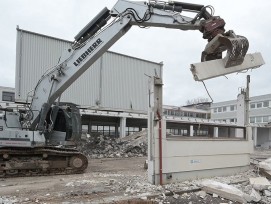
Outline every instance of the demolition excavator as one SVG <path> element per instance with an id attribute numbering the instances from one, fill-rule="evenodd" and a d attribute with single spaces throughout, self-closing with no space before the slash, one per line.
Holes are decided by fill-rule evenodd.
<path id="1" fill-rule="evenodd" d="M 111 10 L 105 8 L 75 36 L 75 40 L 68 49 L 64 51 L 57 65 L 46 72 L 40 79 L 34 89 L 30 102 L 26 104 L 25 108 L 7 109 L 3 109 L 4 113 L 0 115 L 0 176 L 4 177 L 61 174 L 65 174 L 82 173 L 88 166 L 88 161 L 87 157 L 73 148 L 69 148 L 68 144 L 80 138 L 81 125 L 80 114 L 76 106 L 69 104 L 62 104 L 59 100 L 62 93 L 119 39 L 133 26 L 148 27 L 160 27 L 183 30 L 197 30 L 203 33 L 203 38 L 208 41 L 206 48 L 201 55 L 201 62 L 212 60 L 221 59 L 224 51 L 226 52 L 225 63 L 225 68 L 240 65 L 243 61 L 249 46 L 248 40 L 245 37 L 237 35 L 232 31 L 225 32 L 225 21 L 218 16 L 214 16 L 213 7 L 201 5 L 173 1 L 167 2 L 151 0 L 147 2 L 119 0 Z M 186 17 L 183 13 L 189 13 L 194 17 Z"/>

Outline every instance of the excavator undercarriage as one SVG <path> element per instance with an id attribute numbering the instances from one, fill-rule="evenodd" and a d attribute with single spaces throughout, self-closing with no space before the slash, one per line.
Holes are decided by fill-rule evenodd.
<path id="1" fill-rule="evenodd" d="M 44 145 L 37 145 L 35 138 L 33 139 L 30 131 L 30 136 L 26 135 L 26 133 L 21 134 L 18 130 L 14 138 L 8 137 L 6 132 L 1 132 L 0 144 L 6 144 L 0 148 L 0 177 L 32 176 L 63 174 L 70 174 L 83 173 L 88 165 L 88 158 L 84 155 L 75 149 L 76 142 L 81 138 L 81 122 L 79 110 L 74 104 L 68 103 L 61 103 L 61 104 L 53 106 L 48 113 L 46 119 L 48 125 L 46 125 L 48 130 L 52 130 L 45 133 L 46 140 Z M 9 115 L 14 113 L 12 112 L 7 113 L 7 110 L 6 113 L 2 119 L 6 120 L 5 124 L 9 127 L 12 119 Z M 48 120 L 53 121 L 54 126 L 51 127 Z M 9 147 L 9 143 L 13 145 L 13 147 Z M 29 146 L 24 145 L 29 143 Z"/>
<path id="2" fill-rule="evenodd" d="M 52 175 L 59 174 L 75 174 L 84 172 L 88 165 L 88 160 L 86 156 L 74 149 L 51 147 L 22 148 L 10 148 L 6 147 L 0 149 L 0 177 L 32 176 Z"/>

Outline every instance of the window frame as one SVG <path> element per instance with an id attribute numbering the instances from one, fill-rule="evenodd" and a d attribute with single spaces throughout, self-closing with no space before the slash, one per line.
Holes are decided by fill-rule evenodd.
<path id="1" fill-rule="evenodd" d="M 6 91 L 2 91 L 2 101 L 9 102 L 15 102 L 15 92 Z M 8 97 L 8 99 L 5 99 L 5 97 Z M 5 95 L 6 94 L 8 95 Z"/>

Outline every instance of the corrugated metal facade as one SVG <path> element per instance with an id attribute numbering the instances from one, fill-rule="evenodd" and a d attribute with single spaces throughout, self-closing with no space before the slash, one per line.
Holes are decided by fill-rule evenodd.
<path id="1" fill-rule="evenodd" d="M 113 110 L 123 110 L 139 112 L 147 112 L 148 76 L 153 76 L 155 75 L 162 76 L 162 64 L 151 62 L 112 52 L 107 52 L 98 60 L 74 83 L 62 94 L 61 101 L 72 102 L 80 105 L 86 107 Z M 17 34 L 16 61 L 16 81 L 15 83 L 16 101 L 21 102 L 25 102 L 27 97 L 27 93 L 33 89 L 39 79 L 46 70 L 56 65 L 63 50 L 68 47 L 71 42 L 31 32 L 18 29 Z"/>

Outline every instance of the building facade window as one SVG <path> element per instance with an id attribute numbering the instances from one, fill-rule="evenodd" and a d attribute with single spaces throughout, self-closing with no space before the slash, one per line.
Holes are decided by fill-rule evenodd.
<path id="1" fill-rule="evenodd" d="M 265 101 L 261 102 L 253 103 L 250 104 L 250 108 L 253 109 L 258 108 L 269 107 L 269 101 Z"/>
<path id="2" fill-rule="evenodd" d="M 250 123 L 255 123 L 255 117 L 250 117 Z"/>
<path id="3" fill-rule="evenodd" d="M 13 102 L 15 101 L 15 93 L 13 92 L 9 92 L 3 91 L 2 94 L 2 101 L 6 101 Z"/>
<path id="4" fill-rule="evenodd" d="M 263 116 L 263 122 L 265 123 L 269 122 L 269 117 L 267 116 Z"/>
<path id="5" fill-rule="evenodd" d="M 222 108 L 223 112 L 226 112 L 227 111 L 227 107 L 225 106 L 223 107 Z"/>
<path id="6" fill-rule="evenodd" d="M 269 101 L 264 101 L 263 103 L 263 107 L 269 107 Z"/>
<path id="7" fill-rule="evenodd" d="M 262 103 L 257 103 L 257 108 L 262 108 Z"/>
<path id="8" fill-rule="evenodd" d="M 262 117 L 258 116 L 256 118 L 256 123 L 261 123 L 262 121 Z"/>

